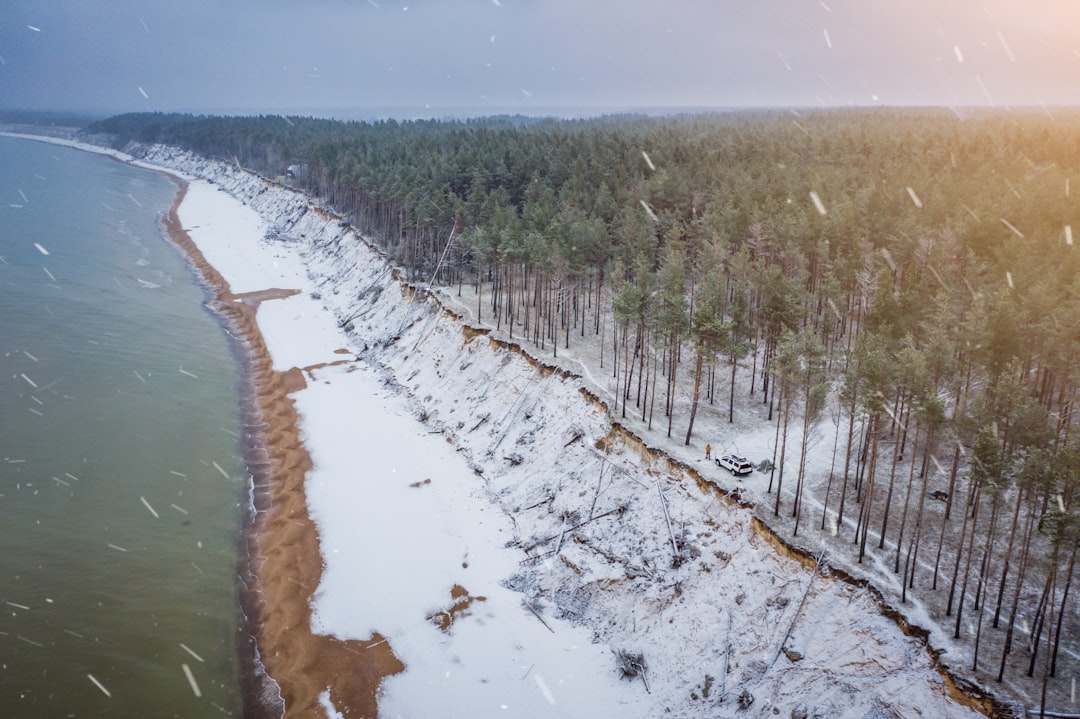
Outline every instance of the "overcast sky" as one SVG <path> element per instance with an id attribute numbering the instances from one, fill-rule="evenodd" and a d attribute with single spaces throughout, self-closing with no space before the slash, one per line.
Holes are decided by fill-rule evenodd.
<path id="1" fill-rule="evenodd" d="M 302 0 L 4 0 L 0 9 L 0 108 L 97 111 L 283 112 L 343 116 L 373 108 L 446 109 L 529 112 L 562 107 L 616 108 L 895 105 L 1080 105 L 1080 0 Z"/>

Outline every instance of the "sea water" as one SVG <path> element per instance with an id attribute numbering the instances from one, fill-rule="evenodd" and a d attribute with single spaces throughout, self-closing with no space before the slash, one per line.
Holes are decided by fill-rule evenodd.
<path id="1" fill-rule="evenodd" d="M 166 239 L 161 222 L 179 188 L 166 176 L 72 148 L 0 136 L 0 717 L 205 717 L 242 714 L 238 656 L 245 646 L 237 608 L 238 543 L 248 482 L 241 458 L 238 370 L 224 332 L 204 306 L 205 296 L 184 256 Z"/>

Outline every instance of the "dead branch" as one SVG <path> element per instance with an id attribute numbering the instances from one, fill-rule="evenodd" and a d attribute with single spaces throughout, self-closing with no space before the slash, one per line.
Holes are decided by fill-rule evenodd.
<path id="1" fill-rule="evenodd" d="M 642 678 L 647 693 L 651 693 L 647 677 L 647 669 L 643 654 L 639 653 L 633 654 L 624 650 L 612 650 L 616 657 L 619 664 L 620 674 L 621 678 L 633 679 L 638 676 Z"/>
<path id="2" fill-rule="evenodd" d="M 824 550 L 818 557 L 813 568 L 801 598 L 795 609 L 787 628 L 777 646 L 772 658 L 765 671 L 766 674 L 773 666 L 782 652 L 809 593 L 814 579 L 818 573 L 822 561 L 825 555 Z"/>
<path id="3" fill-rule="evenodd" d="M 535 607 L 533 601 L 523 600 L 522 605 L 532 613 L 550 632 L 554 634 L 554 630 L 543 618 Z"/>
<path id="4" fill-rule="evenodd" d="M 610 515 L 615 514 L 620 515 L 626 511 L 626 505 L 619 505 L 619 506 L 595 516 L 569 528 L 563 530 L 559 533 L 537 541 L 525 548 L 525 551 L 528 552 L 540 545 L 568 534 L 589 523 Z"/>
<path id="5" fill-rule="evenodd" d="M 732 614 L 729 608 L 727 614 L 727 620 L 725 637 L 724 642 L 724 652 L 723 667 L 721 675 L 721 679 L 720 696 L 722 701 L 726 698 L 727 690 L 726 692 L 727 677 L 731 650 L 730 637 L 732 626 Z"/>
<path id="6" fill-rule="evenodd" d="M 670 517 L 668 512 L 666 500 L 664 496 L 658 478 L 655 482 L 660 498 L 661 503 L 668 530 L 673 552 L 673 557 L 678 557 L 678 549 L 671 524 Z"/>

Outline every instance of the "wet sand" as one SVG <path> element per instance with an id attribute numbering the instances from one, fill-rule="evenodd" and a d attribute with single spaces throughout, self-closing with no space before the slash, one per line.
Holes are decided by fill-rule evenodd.
<path id="1" fill-rule="evenodd" d="M 301 370 L 276 371 L 255 318 L 260 302 L 299 293 L 296 289 L 270 289 L 238 295 L 232 293 L 227 281 L 211 266 L 180 224 L 178 210 L 188 188 L 185 180 L 167 173 L 178 184 L 178 193 L 165 223 L 169 238 L 188 256 L 212 298 L 209 304 L 230 334 L 245 378 L 244 457 L 251 473 L 254 511 L 245 519 L 244 556 L 240 573 L 246 583 L 240 600 L 259 655 L 244 658 L 245 716 L 311 717 L 324 715 L 319 696 L 328 690 L 335 709 L 345 717 L 377 717 L 378 689 L 383 678 L 404 670 L 385 638 L 376 633 L 366 641 L 347 641 L 311 632 L 312 598 L 321 578 L 323 564 L 317 528 L 309 516 L 305 494 L 305 477 L 313 462 L 301 440 L 297 413 L 290 394 L 307 386 Z M 259 660 L 270 680 L 258 676 Z"/>

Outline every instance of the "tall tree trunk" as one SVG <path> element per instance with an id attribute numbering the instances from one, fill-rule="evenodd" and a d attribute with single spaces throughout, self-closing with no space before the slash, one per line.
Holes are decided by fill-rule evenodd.
<path id="1" fill-rule="evenodd" d="M 703 349 L 699 347 L 697 353 L 694 382 L 694 387 L 690 412 L 690 417 L 685 442 L 685 446 L 689 446 L 698 407 L 701 382 L 701 374 L 704 361 L 704 353 Z"/>
<path id="2" fill-rule="evenodd" d="M 760 335 L 756 335 L 753 342 L 752 355 L 752 370 L 750 376 L 750 383 L 749 396 L 752 397 L 754 393 L 754 388 L 757 370 L 758 350 L 758 340 Z"/>
<path id="3" fill-rule="evenodd" d="M 1003 561 L 1001 576 L 996 601 L 996 605 L 992 624 L 992 628 L 998 628 L 1001 607 L 1015 540 L 1024 492 L 1022 484 L 1017 486 L 1016 504 L 1011 526 L 1006 552 Z"/>
<path id="4" fill-rule="evenodd" d="M 906 601 L 907 588 L 914 589 L 914 576 L 917 565 L 923 527 L 923 521 L 929 476 L 929 472 L 924 466 L 918 508 L 915 521 L 914 536 L 909 542 L 909 549 L 905 559 L 904 580 L 902 591 L 902 601 Z M 926 453 L 928 457 L 933 445 L 934 427 L 928 428 Z"/>
<path id="5" fill-rule="evenodd" d="M 824 497 L 822 505 L 822 514 L 820 530 L 824 531 L 826 527 L 828 504 L 831 494 L 831 488 L 835 478 L 835 473 L 836 457 L 840 435 L 840 416 L 836 415 L 836 430 L 834 434 L 834 443 L 830 468 Z"/>
<path id="6" fill-rule="evenodd" d="M 901 520 L 896 545 L 896 549 L 894 567 L 894 573 L 899 573 L 900 567 L 900 559 L 911 495 L 914 484 L 914 474 L 920 429 L 918 421 L 916 421 L 908 481 L 908 485 L 902 510 Z"/>
<path id="7" fill-rule="evenodd" d="M 731 354 L 731 377 L 729 397 L 729 423 L 733 423 L 733 410 L 735 386 L 737 363 L 737 359 L 734 353 Z"/>
<path id="8" fill-rule="evenodd" d="M 909 553 L 910 565 L 910 572 L 905 569 L 905 574 L 908 578 L 908 588 L 914 588 L 914 578 L 924 525 L 925 505 L 927 493 L 931 459 L 936 448 L 936 427 L 932 423 L 927 430 L 924 453 L 924 460 L 921 470 L 921 476 L 922 480 L 915 528 L 914 547 Z"/>
<path id="9" fill-rule="evenodd" d="M 521 303 L 524 311 L 522 332 L 525 339 L 529 337 L 531 315 L 530 308 L 530 304 L 528 300 L 529 288 L 529 276 L 530 278 L 529 265 L 526 263 L 522 263 L 523 279 L 521 289 Z M 613 321 L 613 352 L 617 353 L 617 340 L 615 336 L 617 332 L 618 323 Z M 617 358 L 616 360 L 616 372 L 617 370 Z"/>
<path id="10" fill-rule="evenodd" d="M 640 355 L 636 355 L 638 363 L 638 376 L 636 406 L 644 402 L 642 395 L 642 379 L 646 372 L 646 352 L 645 350 L 647 338 L 644 320 L 640 320 L 638 326 L 638 332 L 640 339 L 641 350 Z M 646 385 L 645 389 L 646 395 L 649 390 Z"/>
<path id="11" fill-rule="evenodd" d="M 642 348 L 642 338 L 639 325 L 638 332 L 635 337 L 634 352 L 630 355 L 627 347 L 626 365 L 625 370 L 626 372 L 623 391 L 623 412 L 622 416 L 625 418 L 627 405 L 635 367 L 639 354 Z"/>
<path id="12" fill-rule="evenodd" d="M 1034 668 L 1037 660 L 1042 631 L 1046 618 L 1047 605 L 1053 605 L 1055 600 L 1052 595 L 1057 568 L 1057 548 L 1056 546 L 1051 559 L 1050 567 L 1032 624 L 1032 630 L 1029 647 L 1031 655 L 1027 673 L 1028 677 L 1034 677 Z"/>
<path id="13" fill-rule="evenodd" d="M 643 343 L 642 357 L 643 361 L 642 367 L 644 374 L 644 391 L 641 402 L 641 420 L 645 422 L 649 409 L 649 400 L 651 393 L 655 394 L 655 351 L 650 352 L 653 358 L 653 362 L 648 362 L 646 358 L 648 343 L 648 338 Z M 650 376 L 652 379 L 652 383 L 650 387 Z"/>
<path id="14" fill-rule="evenodd" d="M 1018 608 L 1027 568 L 1031 537 L 1035 523 L 1036 512 L 1029 511 L 1026 519 L 1024 535 L 1021 548 L 1020 563 L 1013 595 L 1012 603 L 1003 644 L 997 680 L 999 684 L 1003 679 L 1008 655 L 1011 652 Z"/>
<path id="15" fill-rule="evenodd" d="M 596 293 L 594 315 L 594 334 L 602 336 L 600 317 L 601 317 L 601 294 L 604 278 L 604 269 L 602 264 L 599 269 L 596 288 Z"/>
<path id="16" fill-rule="evenodd" d="M 985 588 L 988 583 L 985 579 L 989 573 L 992 560 L 996 528 L 997 515 L 1000 504 L 1001 491 L 995 491 L 991 507 L 991 516 L 984 548 L 983 565 L 980 571 L 976 592 L 976 610 L 978 611 L 973 656 L 972 671 L 978 671 L 978 660 L 985 607 Z"/>
<path id="17" fill-rule="evenodd" d="M 880 412 L 875 412 L 870 418 L 870 429 L 872 441 L 872 447 L 869 459 L 869 466 L 867 472 L 867 476 L 863 490 L 863 501 L 860 508 L 859 523 L 856 530 L 856 537 L 859 542 L 859 549 L 858 564 L 863 562 L 872 506 L 876 470 L 878 437 L 880 432 Z M 861 537 L 858 529 L 861 525 Z"/>
<path id="18" fill-rule="evenodd" d="M 856 474 L 856 487 L 857 501 L 862 503 L 863 499 L 862 488 L 867 466 L 867 461 L 870 455 L 870 449 L 872 442 L 873 435 L 866 430 L 869 424 L 869 417 L 864 415 L 860 428 L 861 435 L 860 440 L 860 451 L 857 457 Z"/>
<path id="19" fill-rule="evenodd" d="M 778 416 L 776 422 L 776 428 L 774 436 L 772 463 L 770 470 L 769 481 L 767 493 L 771 494 L 773 490 L 773 484 L 776 473 L 778 458 L 778 452 L 780 445 L 780 433 L 782 422 L 782 417 Z"/>
<path id="20" fill-rule="evenodd" d="M 1055 633 L 1055 638 L 1049 672 L 1049 676 L 1056 677 L 1057 659 L 1062 629 L 1062 623 L 1065 616 L 1068 597 L 1071 586 L 1071 582 L 1075 567 L 1078 550 L 1080 550 L 1080 546 L 1074 544 L 1071 554 L 1066 574 L 1066 578 L 1058 618 L 1057 627 Z"/>
<path id="21" fill-rule="evenodd" d="M 672 348 L 671 365 L 669 374 L 668 389 L 669 408 L 668 417 L 667 438 L 671 437 L 673 419 L 674 413 L 677 366 L 677 352 L 678 348 L 677 337 L 673 332 L 672 340 Z"/>
<path id="22" fill-rule="evenodd" d="M 889 481 L 885 505 L 883 513 L 880 539 L 879 540 L 878 549 L 883 549 L 885 543 L 887 527 L 891 508 L 891 502 L 894 490 L 896 469 L 899 458 L 900 448 L 900 439 L 897 437 L 899 425 L 898 418 L 894 418 L 891 423 L 893 430 L 892 436 L 894 444 L 889 477 Z M 904 391 L 899 392 L 895 405 L 899 405 L 903 404 Z M 903 412 L 902 406 L 899 411 Z"/>
<path id="23" fill-rule="evenodd" d="M 935 561 L 932 584 L 931 588 L 936 590 L 941 558 L 944 545 L 945 532 L 949 523 L 950 515 L 950 508 L 954 498 L 955 488 L 955 482 L 960 450 L 960 444 L 957 440 L 954 454 L 952 467 L 950 478 L 949 490 L 946 497 L 946 505 L 943 515 L 941 529 Z"/>
<path id="24" fill-rule="evenodd" d="M 965 511 L 963 521 L 961 526 L 960 539 L 957 546 L 956 556 L 953 575 L 952 577 L 946 611 L 946 616 L 952 616 L 952 609 L 954 601 L 956 585 L 959 577 L 960 569 L 965 541 L 968 521 L 971 516 L 971 512 Z M 970 506 L 975 495 L 976 489 L 974 479 L 970 479 L 969 482 L 967 506 Z"/>
<path id="25" fill-rule="evenodd" d="M 790 401 L 787 396 L 788 394 L 788 388 L 783 384 L 780 389 L 780 413 L 782 417 L 783 428 L 779 464 L 779 471 L 776 489 L 774 516 L 779 516 L 782 482 L 783 477 L 790 410 Z"/>
<path id="26" fill-rule="evenodd" d="M 960 593 L 957 604 L 956 619 L 953 638 L 959 638 L 963 611 L 963 607 L 970 575 L 970 568 L 974 552 L 974 544 L 978 522 L 978 511 L 981 500 L 981 492 L 976 488 L 975 495 L 975 501 L 971 513 L 972 522 L 970 537 L 968 541 L 967 559 L 965 563 Z M 964 541 L 962 536 L 961 547 L 958 551 L 958 564 Z M 953 594 L 950 590 L 950 599 Z M 954 576 L 954 586 L 956 580 Z"/>
<path id="27" fill-rule="evenodd" d="M 961 451 L 961 446 L 958 440 L 954 449 L 953 461 L 951 466 L 949 488 L 946 500 L 946 505 L 944 515 L 946 519 L 950 518 L 954 498 L 955 482 L 958 474 L 959 462 Z"/>
<path id="28" fill-rule="evenodd" d="M 482 282 L 483 272 L 482 265 L 479 261 L 477 264 L 477 280 L 476 287 L 477 305 L 476 314 L 478 323 L 482 322 Z"/>
<path id="29" fill-rule="evenodd" d="M 802 499 L 806 467 L 806 458 L 810 432 L 811 409 L 810 405 L 812 385 L 811 374 L 811 365 L 808 361 L 805 379 L 804 413 L 800 451 L 799 467 L 797 477 L 793 515 L 795 519 L 795 524 L 793 530 L 793 536 L 797 536 L 801 517 Z"/>
<path id="30" fill-rule="evenodd" d="M 855 416 L 857 406 L 854 392 L 849 410 L 849 422 L 843 479 L 842 478 L 841 493 L 839 503 L 837 523 L 837 531 L 841 531 L 843 524 L 843 517 L 846 500 L 846 494 L 849 477 L 852 441 L 854 434 Z"/>
<path id="31" fill-rule="evenodd" d="M 651 389 L 652 395 L 650 402 L 649 408 L 648 429 L 651 431 L 653 423 L 653 415 L 657 392 L 656 384 L 657 378 L 657 364 L 658 354 L 655 349 L 652 352 L 653 361 L 652 362 L 652 391 Z"/>

